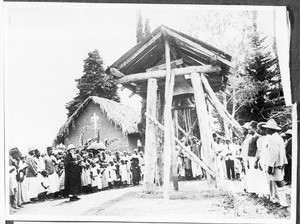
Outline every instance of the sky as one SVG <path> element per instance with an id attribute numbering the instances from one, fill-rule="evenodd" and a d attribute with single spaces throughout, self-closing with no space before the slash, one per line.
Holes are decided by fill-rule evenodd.
<path id="1" fill-rule="evenodd" d="M 136 13 L 139 8 L 144 17 L 149 17 L 151 30 L 162 24 L 178 30 L 187 25 L 187 19 L 193 15 L 197 15 L 197 10 L 205 8 L 207 6 L 193 5 L 148 5 L 114 4 L 44 3 L 18 3 L 4 2 L 4 49 L 5 135 L 5 146 L 7 150 L 13 147 L 17 147 L 25 153 L 29 147 L 39 148 L 41 151 L 45 151 L 46 147 L 51 145 L 59 129 L 67 119 L 65 105 L 76 96 L 77 90 L 75 80 L 82 75 L 83 67 L 83 60 L 87 58 L 89 52 L 98 49 L 106 65 L 110 65 L 136 44 L 135 30 L 136 26 Z M 269 35 L 273 35 L 272 20 L 272 9 L 263 7 L 264 12 L 260 14 L 260 21 L 264 21 L 262 30 Z M 140 97 L 128 98 L 130 91 L 121 91 L 121 102 L 137 109 L 140 105 Z"/>

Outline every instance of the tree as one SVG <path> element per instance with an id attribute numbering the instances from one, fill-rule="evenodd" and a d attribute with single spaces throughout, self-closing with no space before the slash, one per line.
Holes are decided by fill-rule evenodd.
<path id="1" fill-rule="evenodd" d="M 102 76 L 104 74 L 103 61 L 98 50 L 95 50 L 87 54 L 89 55 L 84 61 L 84 67 L 83 74 L 81 78 L 75 80 L 77 88 L 78 88 L 79 92 L 75 98 L 66 105 L 68 112 L 68 117 L 72 115 L 83 102 L 90 96 L 96 96 L 113 100 L 119 102 L 120 99 L 117 93 L 118 86 L 111 80 L 104 80 Z"/>
<path id="2" fill-rule="evenodd" d="M 145 26 L 143 25 L 143 21 L 141 12 L 139 10 L 137 14 L 137 18 L 136 35 L 137 43 L 141 42 L 145 37 L 151 33 L 150 23 L 149 18 L 146 18 L 145 22 Z M 141 120 L 138 125 L 138 129 L 141 136 L 142 143 L 144 146 L 145 142 L 145 137 L 146 119 L 145 113 L 146 111 L 146 99 L 142 99 L 141 118 Z"/>
<path id="3" fill-rule="evenodd" d="M 151 32 L 150 23 L 149 18 L 146 18 L 145 21 L 144 31 L 143 35 L 144 33 L 144 38 L 150 34 Z"/>
<path id="4" fill-rule="evenodd" d="M 143 19 L 142 15 L 140 11 L 138 11 L 137 14 L 137 18 L 136 33 L 136 37 L 137 43 L 141 42 L 143 39 L 151 33 L 150 23 L 149 18 L 146 18 L 145 21 L 144 25 L 143 23 Z"/>
<path id="5" fill-rule="evenodd" d="M 232 67 L 228 76 L 228 81 L 226 89 L 222 92 L 217 94 L 218 98 L 237 121 L 242 124 L 247 121 L 254 120 L 261 121 L 273 118 L 283 126 L 289 126 L 291 121 L 290 117 L 290 108 L 285 107 L 277 58 L 274 39 L 268 45 L 267 39 L 257 32 L 257 11 L 241 11 L 237 12 L 231 11 L 221 11 L 213 10 L 211 11 L 204 11 L 191 18 L 191 25 L 183 28 L 188 33 L 228 53 L 232 56 Z M 221 119 L 218 120 L 222 128 L 226 130 L 226 126 Z"/>
<path id="6" fill-rule="evenodd" d="M 142 16 L 140 11 L 138 11 L 137 16 L 136 34 L 136 37 L 137 43 L 141 42 L 144 37 L 144 33 L 143 26 Z"/>

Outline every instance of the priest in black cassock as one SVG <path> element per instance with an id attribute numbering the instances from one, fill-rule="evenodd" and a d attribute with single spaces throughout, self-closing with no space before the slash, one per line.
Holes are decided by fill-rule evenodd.
<path id="1" fill-rule="evenodd" d="M 74 144 L 70 144 L 67 149 L 67 154 L 64 160 L 65 170 L 65 191 L 68 196 L 69 193 L 70 197 L 70 201 L 76 201 L 80 199 L 81 198 L 77 197 L 77 196 L 79 192 L 79 188 L 78 184 L 80 181 L 80 170 L 79 161 L 77 161 L 75 153 L 76 148 Z"/>

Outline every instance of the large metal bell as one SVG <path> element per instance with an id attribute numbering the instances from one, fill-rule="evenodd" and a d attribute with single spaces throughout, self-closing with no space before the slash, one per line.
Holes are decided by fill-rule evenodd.
<path id="1" fill-rule="evenodd" d="M 172 110 L 176 110 L 191 109 L 195 108 L 195 107 L 191 102 L 189 99 L 190 98 L 180 98 L 182 99 L 177 99 L 173 101 L 172 108 Z"/>
<path id="2" fill-rule="evenodd" d="M 194 92 L 193 88 L 187 83 L 184 77 L 185 76 L 175 76 L 174 86 L 173 93 L 174 100 L 178 99 L 185 98 L 193 96 Z"/>

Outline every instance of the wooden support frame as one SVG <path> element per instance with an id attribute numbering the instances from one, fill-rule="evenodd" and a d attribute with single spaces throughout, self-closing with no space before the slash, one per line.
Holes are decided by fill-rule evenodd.
<path id="1" fill-rule="evenodd" d="M 165 47 L 166 67 L 166 71 L 165 94 L 165 98 L 164 121 L 164 161 L 164 187 L 163 185 L 164 198 L 165 200 L 169 200 L 170 196 L 170 189 L 169 189 L 171 161 L 171 150 L 175 150 L 174 133 L 174 129 L 172 123 L 172 118 L 171 107 L 173 95 L 173 92 L 175 76 L 172 72 L 171 70 L 171 66 L 170 61 L 171 63 L 170 52 L 170 47 L 169 43 L 167 39 L 165 39 Z"/>
<path id="2" fill-rule="evenodd" d="M 201 80 L 205 88 L 205 89 L 208 94 L 207 98 L 215 108 L 223 119 L 227 121 L 230 125 L 237 136 L 243 136 L 243 130 L 239 123 L 235 120 L 223 106 L 217 98 L 214 93 L 211 87 L 210 86 L 208 81 L 204 75 L 205 74 L 201 74 Z"/>
<path id="3" fill-rule="evenodd" d="M 191 79 L 194 90 L 194 94 L 196 106 L 196 110 L 199 124 L 200 133 L 202 145 L 202 151 L 204 156 L 204 160 L 206 164 L 211 165 L 213 168 L 213 162 L 211 158 L 212 143 L 213 141 L 211 132 L 209 124 L 209 116 L 206 105 L 204 89 L 203 88 L 202 82 L 199 73 L 192 73 L 191 75 Z M 213 178 L 208 178 L 208 183 L 216 183 L 216 180 L 212 177 Z"/>
<path id="4" fill-rule="evenodd" d="M 127 84 L 133 82 L 140 82 L 148 80 L 150 78 L 155 78 L 159 79 L 166 78 L 167 71 L 165 70 L 158 70 L 160 71 L 155 71 L 140 73 L 130 74 L 116 80 L 115 81 L 116 84 Z M 178 68 L 172 69 L 172 72 L 175 76 L 188 74 L 196 72 L 203 73 L 220 73 L 222 69 L 218 66 L 204 65 L 200 65 L 202 66 L 191 66 L 182 68 Z"/>
<path id="5" fill-rule="evenodd" d="M 144 189 L 146 193 L 149 193 L 153 192 L 154 188 L 154 176 L 155 172 L 156 152 L 156 133 L 155 129 L 156 129 L 155 125 L 148 119 L 146 121 L 146 131 L 145 136 L 146 134 L 145 145 L 145 170 Z M 156 117 L 156 111 L 157 89 L 157 80 L 152 78 L 148 80 L 147 97 L 147 106 L 146 112 L 152 116 Z"/>

